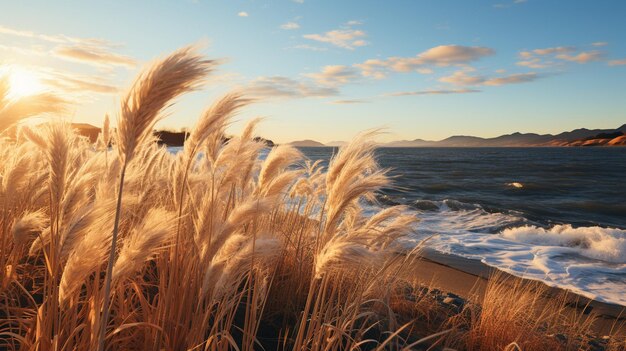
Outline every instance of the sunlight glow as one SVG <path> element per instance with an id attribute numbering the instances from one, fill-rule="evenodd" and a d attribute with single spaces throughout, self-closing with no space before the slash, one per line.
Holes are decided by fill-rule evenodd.
<path id="1" fill-rule="evenodd" d="M 19 66 L 11 66 L 0 68 L 0 76 L 4 75 L 8 75 L 9 85 L 9 92 L 8 97 L 12 98 L 16 98 L 35 94 L 44 90 L 44 88 L 38 75 L 34 72 Z"/>

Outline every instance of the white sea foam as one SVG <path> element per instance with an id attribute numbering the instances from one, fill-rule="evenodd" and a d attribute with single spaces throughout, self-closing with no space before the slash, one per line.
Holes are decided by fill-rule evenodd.
<path id="1" fill-rule="evenodd" d="M 548 228 L 543 228 L 531 223 L 518 214 L 490 213 L 476 205 L 459 205 L 456 201 L 433 202 L 434 206 L 418 205 L 417 215 L 421 220 L 416 227 L 417 241 L 429 236 L 428 245 L 439 251 L 482 261 L 486 264 L 515 275 L 544 282 L 548 285 L 568 289 L 582 295 L 602 301 L 626 306 L 626 230 L 613 228 L 591 227 L 583 227 L 575 228 L 570 225 L 558 225 Z"/>
<path id="2" fill-rule="evenodd" d="M 619 263 L 626 263 L 626 231 L 618 229 L 597 227 L 586 227 L 574 228 L 570 225 L 556 225 L 549 229 L 539 228 L 535 226 L 526 226 L 508 229 L 505 230 L 501 233 L 502 237 L 518 242 L 541 246 L 562 247 L 574 248 L 577 253 L 583 256 L 608 262 Z"/>

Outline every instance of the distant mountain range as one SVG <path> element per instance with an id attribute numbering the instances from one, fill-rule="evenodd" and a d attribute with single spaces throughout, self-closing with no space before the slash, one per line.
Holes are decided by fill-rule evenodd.
<path id="1" fill-rule="evenodd" d="M 550 134 L 522 133 L 517 132 L 492 138 L 484 138 L 472 136 L 454 136 L 438 141 L 433 141 L 420 139 L 410 140 L 403 140 L 380 144 L 381 147 L 538 147 L 561 146 L 626 146 L 626 123 L 617 129 L 591 129 L 582 128 L 554 135 Z M 346 142 L 336 141 L 326 144 L 311 140 L 292 142 L 291 145 L 303 147 L 334 146 L 340 146 Z"/>
<path id="2" fill-rule="evenodd" d="M 396 141 L 380 144 L 381 147 L 539 147 L 562 146 L 626 146 L 626 124 L 616 129 L 590 129 L 582 128 L 554 135 L 550 134 L 522 133 L 517 132 L 492 138 L 484 138 L 472 136 L 454 136 L 438 141 L 432 141 L 420 139 Z M 154 131 L 161 143 L 171 146 L 182 146 L 187 135 L 182 132 Z M 291 145 L 299 147 L 334 147 L 346 145 L 345 141 L 335 141 L 324 144 L 320 142 L 306 139 L 289 143 Z M 76 123 L 72 125 L 81 134 L 86 136 L 93 141 L 97 138 L 100 128 L 88 124 Z M 270 147 L 275 146 L 271 140 L 257 137 L 257 140 L 263 142 Z M 225 141 L 229 140 L 225 136 Z"/>

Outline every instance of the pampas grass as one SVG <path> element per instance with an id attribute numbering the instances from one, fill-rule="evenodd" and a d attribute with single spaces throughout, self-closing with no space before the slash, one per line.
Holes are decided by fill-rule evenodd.
<path id="1" fill-rule="evenodd" d="M 525 315 L 504 313 L 495 295 L 485 304 L 487 313 L 468 321 L 470 333 L 460 333 L 461 322 L 442 324 L 440 330 L 422 329 L 417 320 L 405 320 L 407 296 L 402 288 L 408 283 L 397 274 L 413 266 L 416 253 L 404 252 L 397 242 L 412 230 L 415 219 L 402 205 L 375 210 L 372 215 L 364 216 L 364 207 L 374 205 L 379 189 L 392 185 L 388 172 L 377 165 L 372 139 L 377 132 L 364 132 L 337 153 L 327 166 L 306 160 L 300 151 L 287 145 L 275 147 L 263 159 L 264 145 L 254 139 L 258 119 L 252 119 L 238 136 L 226 138 L 225 133 L 233 117 L 252 102 L 241 92 L 230 92 L 202 112 L 182 151 L 176 154 L 158 145 L 151 131 L 179 95 L 197 89 L 216 64 L 188 46 L 148 66 L 122 98 L 116 130 L 112 129 L 106 116 L 99 139 L 92 144 L 61 121 L 35 127 L 21 125 L 14 138 L 0 138 L 0 269 L 0 348 L 32 350 L 230 350 L 276 349 L 281 350 L 393 350 L 440 343 L 461 348 L 479 346 L 484 334 Z M 10 124 L 43 109 L 35 102 L 28 113 L 6 99 L 7 84 L 0 79 L 0 109 Z M 524 340 L 497 332 L 506 339 L 504 343 L 488 342 L 503 347 L 524 346 Z M 532 328 L 537 326 L 525 322 L 516 328 Z M 464 342 L 453 342 L 448 335 L 455 335 Z M 571 330 L 587 324 L 572 323 Z"/>
<path id="2" fill-rule="evenodd" d="M 23 245 L 35 239 L 48 224 L 48 217 L 41 211 L 27 212 L 18 220 L 14 223 L 12 228 L 13 238 L 13 242 L 17 245 Z"/>
<path id="3" fill-rule="evenodd" d="M 198 88 L 212 69 L 214 62 L 196 54 L 193 47 L 186 47 L 175 52 L 164 59 L 155 63 L 141 74 L 133 84 L 130 90 L 124 97 L 121 104 L 121 112 L 117 130 L 117 145 L 119 157 L 126 162 L 130 161 L 134 154 L 136 148 L 151 135 L 152 128 L 158 120 L 163 109 L 168 107 L 177 96 Z"/>
<path id="4" fill-rule="evenodd" d="M 149 69 L 140 75 L 122 101 L 121 116 L 118 122 L 117 137 L 118 156 L 123 164 L 120 177 L 118 197 L 112 237 L 104 288 L 103 316 L 101 322 L 98 350 L 102 351 L 104 347 L 105 330 L 108 320 L 111 283 L 119 225 L 123 189 L 126 167 L 134 155 L 137 147 L 148 140 L 154 125 L 157 121 L 161 112 L 176 97 L 197 88 L 210 71 L 213 63 L 194 53 L 193 48 L 189 47 L 177 51 L 161 61 L 156 63 Z"/>

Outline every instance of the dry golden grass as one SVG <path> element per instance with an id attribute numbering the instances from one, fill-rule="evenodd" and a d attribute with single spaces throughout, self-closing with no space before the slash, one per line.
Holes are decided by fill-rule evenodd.
<path id="1" fill-rule="evenodd" d="M 529 281 L 497 273 L 489 279 L 484 296 L 477 304 L 469 304 L 462 313 L 449 319 L 446 326 L 454 329 L 443 342 L 444 345 L 457 349 L 470 350 L 583 350 L 592 349 L 588 342 L 595 340 L 593 327 L 598 317 L 593 313 L 584 313 L 584 309 L 567 307 L 579 298 L 564 291 L 552 291 L 541 282 Z M 612 335 L 611 342 L 617 343 L 626 341 L 623 335 Z M 621 322 L 616 321 L 616 327 Z"/>
<path id="2" fill-rule="evenodd" d="M 158 146 L 150 131 L 176 97 L 197 87 L 213 69 L 213 61 L 204 59 L 191 48 L 184 48 L 153 64 L 137 80 L 123 98 L 116 130 L 111 130 L 107 116 L 96 144 L 78 135 L 66 124 L 54 121 L 41 128 L 19 127 L 15 137 L 0 139 L 0 282 L 0 347 L 12 350 L 225 350 L 230 349 L 337 350 L 413 349 L 455 334 L 461 342 L 447 338 L 446 344 L 475 350 L 480 345 L 508 346 L 484 339 L 485 335 L 523 343 L 535 326 L 520 311 L 533 302 L 520 296 L 521 305 L 505 306 L 495 293 L 484 301 L 483 313 L 466 322 L 469 332 L 461 333 L 459 322 L 451 326 L 456 331 L 437 334 L 433 324 L 422 330 L 418 319 L 432 315 L 427 305 L 406 306 L 406 284 L 397 273 L 413 263 L 414 254 L 398 255 L 397 239 L 410 233 L 414 219 L 400 206 L 387 208 L 369 217 L 363 214 L 362 203 L 373 200 L 377 191 L 390 183 L 386 170 L 379 169 L 373 155 L 372 132 L 360 135 L 333 158 L 327 169 L 305 160 L 299 151 L 289 146 L 277 146 L 263 159 L 263 146 L 253 139 L 258 120 L 252 120 L 240 135 L 224 143 L 224 133 L 233 116 L 250 102 L 240 91 L 227 94 L 201 115 L 182 152 L 173 154 Z M 1 130 L 32 113 L 12 111 L 0 83 L 0 110 L 8 116 Z M 504 323 L 517 326 L 508 332 Z"/>

